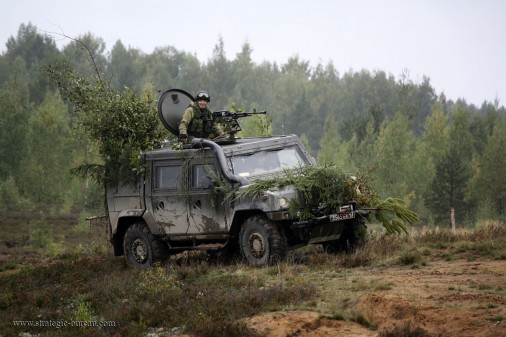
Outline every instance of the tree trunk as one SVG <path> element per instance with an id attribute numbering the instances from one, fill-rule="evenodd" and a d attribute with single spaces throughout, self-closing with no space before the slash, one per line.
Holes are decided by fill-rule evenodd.
<path id="1" fill-rule="evenodd" d="M 452 232 L 455 232 L 456 227 L 455 226 L 455 210 L 452 206 L 450 213 L 450 217 Z"/>

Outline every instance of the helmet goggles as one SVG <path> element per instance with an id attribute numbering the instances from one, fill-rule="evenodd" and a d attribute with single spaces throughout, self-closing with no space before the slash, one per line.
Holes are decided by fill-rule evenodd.
<path id="1" fill-rule="evenodd" d="M 196 98 L 197 102 L 199 100 L 205 100 L 209 102 L 210 100 L 210 95 L 207 93 L 209 92 L 201 91 L 197 93 Z"/>

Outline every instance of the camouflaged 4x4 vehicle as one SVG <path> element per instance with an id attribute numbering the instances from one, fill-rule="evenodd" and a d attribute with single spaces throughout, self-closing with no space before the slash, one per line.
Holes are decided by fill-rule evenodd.
<path id="1" fill-rule="evenodd" d="M 113 245 L 115 255 L 124 255 L 129 264 L 138 267 L 146 267 L 171 255 L 187 250 L 204 250 L 215 256 L 230 254 L 240 251 L 244 260 L 253 265 L 267 265 L 283 259 L 288 249 L 315 243 L 324 244 L 327 249 L 340 249 L 353 242 L 355 230 L 358 226 L 364 226 L 363 215 L 356 209 L 353 200 L 328 215 L 315 214 L 313 219 L 303 221 L 288 214 L 289 201 L 295 198 L 301 205 L 304 201 L 301 193 L 290 186 L 270 189 L 258 197 L 244 197 L 226 201 L 223 194 L 217 193 L 213 181 L 222 180 L 240 189 L 258 180 L 285 174 L 285 170 L 306 165 L 316 165 L 315 161 L 305 149 L 296 135 L 267 137 L 240 139 L 222 145 L 203 139 L 194 139 L 190 145 L 180 150 L 165 148 L 150 151 L 143 154 L 147 169 L 134 186 L 121 184 L 108 190 L 107 197 L 109 216 L 109 239 Z M 173 89 L 165 92 L 159 99 L 159 114 L 164 125 L 175 134 L 183 112 L 193 98 L 183 90 Z"/>

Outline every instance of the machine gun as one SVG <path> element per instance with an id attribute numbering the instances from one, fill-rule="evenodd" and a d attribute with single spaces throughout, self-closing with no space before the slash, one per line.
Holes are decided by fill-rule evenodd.
<path id="1" fill-rule="evenodd" d="M 235 140 L 235 134 L 242 130 L 238 121 L 239 118 L 246 117 L 254 115 L 264 115 L 268 112 L 264 111 L 257 111 L 254 108 L 253 112 L 243 112 L 241 111 L 233 112 L 226 110 L 221 110 L 212 112 L 214 120 L 221 124 L 225 133 L 229 135 L 230 140 Z"/>

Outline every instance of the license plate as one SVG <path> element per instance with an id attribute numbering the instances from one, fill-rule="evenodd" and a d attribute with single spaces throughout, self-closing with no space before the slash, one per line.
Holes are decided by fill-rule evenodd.
<path id="1" fill-rule="evenodd" d="M 356 216 L 354 216 L 354 211 L 349 212 L 336 214 L 330 214 L 329 217 L 330 222 L 334 222 L 341 221 L 345 220 L 352 219 Z"/>

